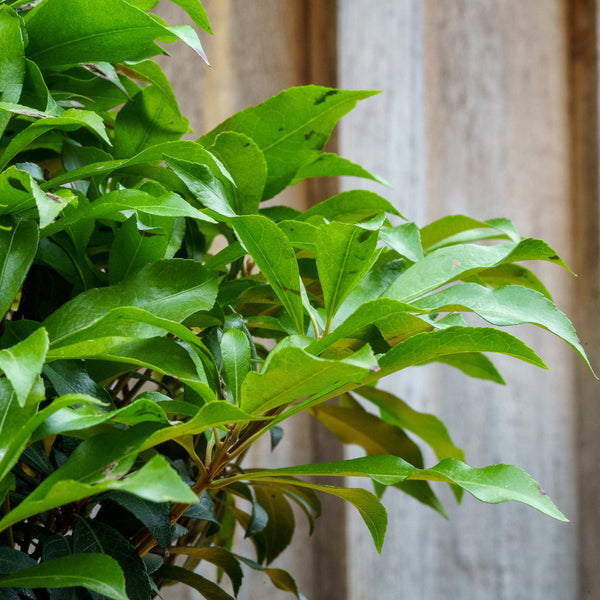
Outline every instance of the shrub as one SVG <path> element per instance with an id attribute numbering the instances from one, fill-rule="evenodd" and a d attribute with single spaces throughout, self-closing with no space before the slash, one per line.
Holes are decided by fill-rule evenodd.
<path id="1" fill-rule="evenodd" d="M 444 514 L 430 481 L 448 483 L 459 501 L 464 489 L 484 502 L 521 501 L 561 521 L 565 518 L 535 481 L 517 467 L 502 465 L 471 469 L 438 418 L 417 412 L 393 394 L 376 389 L 377 380 L 406 368 L 438 360 L 471 376 L 503 383 L 486 353 L 500 352 L 545 368 L 537 354 L 519 339 L 495 327 L 467 325 L 461 313 L 472 312 L 496 327 L 531 322 L 562 338 L 587 360 L 568 318 L 556 308 L 543 284 L 521 261 L 542 260 L 566 266 L 544 241 L 521 237 L 511 222 L 501 218 L 480 221 L 457 214 L 422 227 L 402 222 L 400 213 L 384 198 L 370 191 L 345 191 L 303 212 L 281 205 L 260 205 L 305 178 L 343 174 L 378 179 L 360 167 L 323 149 L 337 120 L 372 93 L 310 86 L 289 89 L 262 104 L 236 114 L 195 142 L 180 139 L 189 130 L 164 73 L 150 58 L 164 51 L 156 43 L 182 40 L 203 55 L 200 42 L 191 26 L 171 27 L 150 12 L 153 0 L 43 0 L 36 5 L 0 1 L 0 313 L 3 317 L 0 346 L 0 596 L 61 599 L 97 596 L 146 600 L 167 582 L 182 581 L 208 598 L 231 598 L 217 583 L 192 572 L 201 560 L 218 566 L 238 593 L 244 566 L 265 571 L 277 587 L 301 596 L 290 574 L 267 567 L 289 544 L 295 528 L 291 504 L 299 505 L 312 526 L 321 511 L 317 491 L 335 495 L 353 504 L 363 517 L 380 551 L 388 517 L 378 498 L 391 486 Z M 282 422 L 307 410 L 343 442 L 359 444 L 366 451 L 363 458 L 273 469 L 247 468 L 242 459 L 256 440 L 268 432 L 274 449 L 283 434 Z M 362 476 L 372 481 L 375 492 L 312 483 L 320 476 Z M 175 0 L 202 30 L 211 32 L 204 10 L 197 0 Z M 251 539 L 257 551 L 252 559 L 237 555 L 232 547 L 236 529 Z M 434 449 L 440 463 L 426 469 L 417 439 Z"/>

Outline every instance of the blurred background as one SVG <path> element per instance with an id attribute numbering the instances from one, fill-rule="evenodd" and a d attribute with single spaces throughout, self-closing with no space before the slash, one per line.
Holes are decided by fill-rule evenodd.
<path id="1" fill-rule="evenodd" d="M 310 83 L 356 89 L 378 89 L 383 93 L 361 103 L 339 126 L 329 147 L 388 180 L 391 188 L 347 180 L 303 183 L 288 191 L 286 201 L 304 208 L 344 189 L 367 186 L 392 201 L 403 214 L 421 226 L 444 215 L 464 213 L 479 219 L 503 216 L 513 219 L 522 235 L 544 238 L 579 276 L 575 278 L 551 264 L 541 273 L 559 306 L 573 319 L 592 364 L 600 371 L 597 3 L 589 0 L 203 0 L 215 35 L 200 35 L 212 66 L 208 67 L 187 48 L 168 48 L 175 56 L 162 62 L 197 138 L 236 111 L 262 101 L 287 87 Z M 417 409 L 439 415 L 473 467 L 502 462 L 517 464 L 535 477 L 572 522 L 559 524 L 519 504 L 488 506 L 466 497 L 459 508 L 445 495 L 449 522 L 408 497 L 390 490 L 383 498 L 390 520 L 382 557 L 377 555 L 361 519 L 334 500 L 325 504 L 324 515 L 308 542 L 301 518 L 294 544 L 274 564 L 291 570 L 308 600 L 502 600 L 597 600 L 600 596 L 600 387 L 571 349 L 545 332 L 531 329 L 526 338 L 550 367 L 549 372 L 508 360 L 496 360 L 507 386 L 471 380 L 447 367 L 420 367 L 390 379 L 386 384 Z M 297 420 L 272 458 L 266 446 L 247 461 L 254 466 L 341 458 L 342 451 L 309 419 Z M 292 598 L 253 574 L 253 585 L 242 586 L 242 600 Z M 171 2 L 158 11 L 171 22 L 187 22 Z M 172 587 L 164 598 L 195 599 L 189 589 Z"/>

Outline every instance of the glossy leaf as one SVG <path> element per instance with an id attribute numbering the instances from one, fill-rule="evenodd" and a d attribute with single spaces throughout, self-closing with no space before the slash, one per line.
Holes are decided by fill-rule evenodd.
<path id="1" fill-rule="evenodd" d="M 11 383 L 16 395 L 19 406 L 23 407 L 26 403 L 32 389 L 42 370 L 49 344 L 47 332 L 44 328 L 39 328 L 27 338 L 13 346 L 0 350 L 0 368 Z"/>
<path id="2" fill-rule="evenodd" d="M 41 66 L 57 66 L 83 62 L 87 63 L 101 61 L 112 63 L 128 60 L 135 60 L 160 53 L 160 48 L 153 43 L 159 36 L 166 34 L 164 28 L 148 15 L 122 0 L 96 0 L 94 6 L 94 14 L 90 15 L 88 2 L 84 0 L 47 0 L 25 15 L 29 40 L 27 56 Z"/>
<path id="3" fill-rule="evenodd" d="M 296 329 L 301 334 L 304 330 L 304 311 L 300 294 L 300 282 L 298 266 L 294 251 L 283 232 L 269 219 L 260 215 L 254 215 L 233 218 L 231 223 L 238 237 L 277 295 L 293 322 Z"/>
<path id="4" fill-rule="evenodd" d="M 405 480 L 439 481 L 458 485 L 483 502 L 496 503 L 512 500 L 524 503 L 560 521 L 567 521 L 549 497 L 529 475 L 519 468 L 508 465 L 494 465 L 482 468 L 473 468 L 455 459 L 445 459 L 433 468 L 421 470 L 398 457 L 388 456 L 372 456 L 335 462 L 327 462 L 248 473 L 244 475 L 244 479 L 262 480 L 290 475 L 295 476 L 366 476 L 385 485 L 392 485 Z"/>
<path id="5" fill-rule="evenodd" d="M 10 308 L 21 287 L 35 256 L 38 242 L 38 228 L 35 222 L 30 220 L 20 220 L 15 222 L 10 230 L 0 229 L 0 315 L 4 315 Z"/>
<path id="6" fill-rule="evenodd" d="M 472 311 L 494 325 L 504 326 L 531 323 L 544 327 L 565 341 L 574 348 L 591 369 L 584 350 L 577 337 L 574 327 L 566 316 L 552 302 L 536 291 L 520 286 L 511 285 L 495 289 L 490 289 L 476 284 L 462 283 L 451 287 L 416 301 L 414 305 L 420 308 L 442 312 L 466 310 Z"/>
<path id="7" fill-rule="evenodd" d="M 23 85 L 25 74 L 24 40 L 18 15 L 7 6 L 0 6 L 0 55 L 3 59 L 0 63 L 0 80 L 2 84 L 2 90 L 0 98 L 3 102 L 15 103 L 19 101 Z M 11 117 L 9 113 L 0 112 L 0 139 Z"/>
<path id="8" fill-rule="evenodd" d="M 260 414 L 302 398 L 319 397 L 342 387 L 349 382 L 359 384 L 371 373 L 370 369 L 349 362 L 319 359 L 296 347 L 284 347 L 272 355 L 267 369 L 260 373 L 250 372 L 243 382 L 241 408 L 252 414 Z"/>
<path id="9" fill-rule="evenodd" d="M 246 375 L 250 371 L 251 361 L 251 351 L 250 344 L 245 334 L 238 329 L 231 328 L 223 334 L 221 341 L 221 356 L 223 364 L 225 380 L 229 388 L 232 395 L 232 399 L 239 404 L 241 397 L 242 383 Z"/>
<path id="10" fill-rule="evenodd" d="M 306 86 L 288 89 L 259 105 L 244 110 L 229 118 L 209 133 L 203 136 L 200 141 L 206 145 L 212 144 L 218 135 L 226 130 L 242 133 L 253 139 L 264 155 L 268 166 L 268 172 L 263 199 L 271 198 L 291 182 L 296 172 L 300 167 L 316 157 L 326 143 L 337 120 L 354 107 L 359 100 L 372 96 L 375 92 L 370 92 L 335 90 L 317 86 Z"/>
<path id="11" fill-rule="evenodd" d="M 316 246 L 316 262 L 323 294 L 323 298 L 328 318 L 329 324 L 337 310 L 350 291 L 367 272 L 376 258 L 375 253 L 378 237 L 377 232 L 368 231 L 354 225 L 335 222 L 320 226 Z"/>
<path id="12" fill-rule="evenodd" d="M 115 600 L 129 600 L 125 588 L 125 581 L 118 563 L 112 558 L 103 554 L 86 554 L 88 555 L 68 556 L 52 559 L 21 570 L 9 576 L 0 578 L 0 588 L 20 587 L 37 589 L 42 588 L 54 589 L 81 586 Z"/>

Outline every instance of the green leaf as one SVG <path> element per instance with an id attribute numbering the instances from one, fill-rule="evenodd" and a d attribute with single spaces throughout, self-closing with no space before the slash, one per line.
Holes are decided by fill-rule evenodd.
<path id="1" fill-rule="evenodd" d="M 2 59 L 0 63 L 0 75 L 1 87 L 0 100 L 4 102 L 17 103 L 20 98 L 25 75 L 24 41 L 21 29 L 21 25 L 19 17 L 13 10 L 6 6 L 0 6 L 0 55 Z M 0 111 L 0 139 L 12 115 Z"/>
<path id="2" fill-rule="evenodd" d="M 473 244 L 461 244 L 441 248 L 432 252 L 406 270 L 381 295 L 406 302 L 410 302 L 432 291 L 441 286 L 457 279 L 463 279 L 480 271 L 506 263 L 528 260 L 546 260 L 566 267 L 556 252 L 543 241 L 529 238 L 517 243 L 505 243 L 492 246 L 481 246 Z"/>
<path id="3" fill-rule="evenodd" d="M 432 330 L 433 326 L 421 318 L 410 313 L 412 306 L 387 298 L 379 298 L 368 302 L 365 302 L 341 324 L 330 333 L 315 341 L 305 349 L 309 352 L 315 354 L 339 352 L 345 354 L 356 350 L 367 342 L 371 343 L 376 351 L 384 352 L 389 348 L 416 334 Z"/>
<path id="4" fill-rule="evenodd" d="M 56 66 L 79 63 L 88 63 L 102 61 L 113 63 L 128 60 L 137 60 L 160 53 L 160 49 L 153 41 L 166 33 L 165 28 L 150 16 L 122 0 L 95 0 L 94 5 L 94 13 L 90 13 L 88 0 L 46 0 L 24 16 L 29 37 L 27 56 L 41 66 Z"/>
<path id="5" fill-rule="evenodd" d="M 371 267 L 376 257 L 376 247 L 378 239 L 378 232 L 365 230 L 355 225 L 332 222 L 319 227 L 316 246 L 316 263 L 323 294 L 323 298 L 327 315 L 327 322 L 326 331 L 328 332 L 332 319 L 340 305 L 352 289 L 362 278 Z"/>
<path id="6" fill-rule="evenodd" d="M 507 219 L 490 219 L 483 222 L 464 215 L 449 215 L 424 226 L 421 230 L 421 236 L 424 248 L 429 250 L 440 245 L 445 245 L 456 243 L 456 237 L 465 232 L 470 232 L 483 229 L 488 231 L 471 238 L 472 242 L 477 239 L 502 238 L 518 243 L 521 239 L 512 222 Z"/>
<path id="7" fill-rule="evenodd" d="M 7 577 L 0 578 L 0 588 L 20 587 L 37 589 L 41 588 L 60 589 L 81 586 L 115 600 L 129 600 L 125 588 L 125 580 L 118 563 L 110 557 L 103 554 L 87 554 L 75 556 L 67 556 L 45 561 L 34 566 L 23 569 Z"/>
<path id="8" fill-rule="evenodd" d="M 439 460 L 447 458 L 455 458 L 459 460 L 464 460 L 464 452 L 453 443 L 444 424 L 436 416 L 416 411 L 398 397 L 388 392 L 371 387 L 365 386 L 354 391 L 381 409 L 382 417 L 386 422 L 394 424 L 413 433 L 426 442 L 435 452 Z"/>
<path id="9" fill-rule="evenodd" d="M 370 172 L 349 160 L 332 153 L 321 153 L 313 160 L 301 166 L 298 170 L 291 184 L 294 185 L 305 179 L 317 177 L 332 176 L 336 177 L 343 176 L 351 176 L 365 178 L 389 186 L 385 180 L 377 175 Z"/>
<path id="10" fill-rule="evenodd" d="M 110 283 L 114 284 L 137 272 L 142 267 L 163 258 L 167 250 L 168 240 L 166 233 L 154 232 L 150 235 L 146 235 L 138 229 L 138 220 L 133 214 L 118 230 L 110 250 L 109 259 L 109 271 Z"/>
<path id="11" fill-rule="evenodd" d="M 257 106 L 246 109 L 229 118 L 212 131 L 201 138 L 200 142 L 209 147 L 219 134 L 225 131 L 236 131 L 252 138 L 264 155 L 268 166 L 268 173 L 263 198 L 265 200 L 274 196 L 290 183 L 300 167 L 316 158 L 326 143 L 337 120 L 352 109 L 359 100 L 372 96 L 377 92 L 348 91 L 331 89 L 315 86 L 306 86 L 288 89 Z"/>
<path id="12" fill-rule="evenodd" d="M 251 366 L 251 350 L 249 341 L 245 334 L 237 328 L 231 328 L 223 334 L 220 344 L 221 356 L 223 364 L 225 381 L 232 395 L 233 402 L 240 404 L 242 383 Z"/>
<path id="13" fill-rule="evenodd" d="M 195 24 L 201 29 L 210 34 L 213 34 L 205 11 L 200 0 L 171 0 L 176 4 L 183 8 Z"/>
<path id="14" fill-rule="evenodd" d="M 532 349 L 517 338 L 505 332 L 492 328 L 464 327 L 459 326 L 436 331 L 421 333 L 416 335 L 397 345 L 386 353 L 379 361 L 381 372 L 377 374 L 377 378 L 413 365 L 421 364 L 449 354 L 480 352 L 495 352 L 509 355 L 542 368 L 547 368 L 543 362 Z"/>
<path id="15" fill-rule="evenodd" d="M 73 533 L 73 541 L 74 561 L 82 554 L 97 553 L 110 556 L 117 561 L 125 577 L 126 594 L 130 600 L 147 600 L 150 595 L 150 588 L 149 581 L 144 564 L 134 547 L 116 530 L 106 524 L 79 517 L 75 525 Z"/>
<path id="16" fill-rule="evenodd" d="M 2 318 L 10 308 L 23 283 L 35 256 L 37 249 L 39 232 L 36 223 L 31 220 L 18 220 L 10 230 L 0 229 L 0 314 Z"/>
<path id="17" fill-rule="evenodd" d="M 592 370 L 584 350 L 577 337 L 574 327 L 564 313 L 557 308 L 552 301 L 535 291 L 521 286 L 511 285 L 493 289 L 470 283 L 461 283 L 413 302 L 416 307 L 438 312 L 460 311 L 465 310 L 472 311 L 494 325 L 507 326 L 525 323 L 531 323 L 542 327 L 555 334 L 573 347 Z"/>
<path id="18" fill-rule="evenodd" d="M 30 394 L 42 370 L 49 344 L 47 332 L 44 328 L 39 328 L 26 339 L 8 348 L 0 350 L 0 368 L 4 373 L 13 386 L 19 406 L 24 407 Z"/>
<path id="19" fill-rule="evenodd" d="M 252 414 L 260 414 L 302 398 L 314 396 L 317 398 L 344 386 L 349 383 L 359 384 L 372 372 L 368 369 L 348 362 L 316 358 L 298 347 L 285 347 L 271 353 L 268 367 L 259 374 L 254 372 L 248 373 L 242 387 L 242 408 Z"/>
<path id="20" fill-rule="evenodd" d="M 483 354 L 479 353 L 462 353 L 454 355 L 448 355 L 434 358 L 435 362 L 443 363 L 458 369 L 470 377 L 491 381 L 502 385 L 506 383 L 490 359 Z"/>
<path id="21" fill-rule="evenodd" d="M 181 321 L 198 310 L 208 310 L 214 305 L 217 289 L 217 282 L 214 274 L 195 261 L 180 259 L 164 259 L 146 266 L 141 269 L 131 277 L 113 286 L 93 289 L 82 293 L 64 304 L 43 322 L 51 339 L 51 348 L 55 349 L 66 344 L 69 338 L 74 339 L 85 329 L 91 326 L 105 316 L 113 309 L 125 306 L 143 309 L 155 316 L 166 320 Z M 105 330 L 105 335 L 110 335 L 110 330 Z"/>
<path id="22" fill-rule="evenodd" d="M 411 261 L 416 262 L 424 258 L 419 229 L 414 223 L 407 223 L 396 227 L 383 227 L 380 232 L 382 240 L 386 243 L 386 245 Z"/>
<path id="23" fill-rule="evenodd" d="M 387 213 L 401 216 L 395 207 L 387 200 L 375 193 L 365 190 L 350 190 L 336 195 L 314 205 L 299 216 L 297 220 L 306 221 L 314 217 L 323 217 L 330 221 L 337 221 L 345 223 L 361 223 L 366 222 L 383 213 Z"/>
<path id="24" fill-rule="evenodd" d="M 114 148 L 116 156 L 125 158 L 136 154 L 148 147 L 167 142 L 177 140 L 190 129 L 188 120 L 181 115 L 172 92 L 167 96 L 164 91 L 164 87 L 149 85 L 138 92 L 118 113 L 115 124 Z"/>
<path id="25" fill-rule="evenodd" d="M 305 596 L 299 592 L 296 582 L 292 576 L 286 571 L 282 569 L 261 567 L 261 565 L 245 557 L 237 556 L 242 562 L 254 570 L 262 572 L 268 576 L 274 586 L 278 589 L 293 593 L 300 600 L 306 600 Z"/>
<path id="26" fill-rule="evenodd" d="M 235 213 L 240 215 L 257 213 L 264 188 L 267 175 L 267 166 L 264 156 L 252 139 L 240 133 L 232 132 L 223 132 L 217 136 L 213 144 L 209 149 L 222 163 L 231 175 L 236 186 L 233 190 L 233 205 Z"/>
<path id="27" fill-rule="evenodd" d="M 507 263 L 495 267 L 478 272 L 476 277 L 482 282 L 492 287 L 500 287 L 511 284 L 518 285 L 532 289 L 540 293 L 550 300 L 552 300 L 551 295 L 539 278 L 530 270 L 520 265 L 512 263 Z"/>
<path id="28" fill-rule="evenodd" d="M 38 138 L 47 132 L 55 130 L 74 131 L 82 127 L 86 128 L 110 145 L 102 118 L 95 112 L 71 108 L 67 110 L 59 116 L 40 118 L 13 137 L 0 158 L 0 169 L 4 168 L 12 159 Z M 46 6 L 45 2 L 38 6 Z"/>
<path id="29" fill-rule="evenodd" d="M 237 597 L 242 582 L 243 574 L 238 560 L 234 554 L 223 548 L 217 547 L 201 547 L 203 548 L 176 546 L 169 548 L 169 552 L 173 554 L 189 556 L 202 561 L 206 561 L 216 566 L 221 569 L 227 574 L 231 581 L 234 593 Z"/>
<path id="30" fill-rule="evenodd" d="M 202 576 L 197 574 L 182 567 L 164 564 L 160 568 L 155 575 L 174 581 L 178 581 L 198 591 L 202 596 L 208 600 L 235 600 L 220 587 L 216 584 Z"/>
<path id="31" fill-rule="evenodd" d="M 4 547 L 0 547 L 0 575 L 5 575 L 14 573 L 18 571 L 36 564 L 35 560 L 31 558 L 28 554 L 18 551 L 13 548 L 2 546 Z"/>
<path id="32" fill-rule="evenodd" d="M 248 480 L 261 480 L 290 475 L 297 476 L 366 476 L 385 485 L 391 485 L 407 480 L 439 481 L 458 485 L 483 502 L 496 503 L 512 500 L 526 504 L 560 521 L 567 520 L 556 507 L 549 497 L 529 475 L 519 468 L 509 465 L 494 465 L 482 468 L 473 468 L 455 459 L 445 459 L 432 468 L 421 470 L 398 457 L 388 456 L 373 456 L 334 462 L 328 462 L 247 473 L 239 477 Z"/>
<path id="33" fill-rule="evenodd" d="M 230 222 L 241 242 L 271 286 L 292 320 L 298 333 L 304 333 L 304 310 L 300 293 L 300 281 L 298 265 L 294 251 L 285 234 L 269 219 L 260 215 L 251 215 L 232 218 Z"/>

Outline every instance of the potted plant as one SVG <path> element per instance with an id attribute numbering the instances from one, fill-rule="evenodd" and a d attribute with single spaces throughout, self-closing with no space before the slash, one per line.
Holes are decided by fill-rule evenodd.
<path id="1" fill-rule="evenodd" d="M 444 510 L 429 482 L 447 482 L 459 501 L 464 490 L 485 502 L 521 501 L 561 521 L 566 519 L 530 475 L 508 464 L 472 469 L 437 417 L 419 413 L 397 397 L 375 387 L 381 378 L 409 367 L 439 360 L 477 378 L 503 382 L 487 353 L 503 353 L 544 368 L 541 358 L 520 339 L 496 327 L 467 325 L 461 313 L 472 312 L 494 326 L 534 323 L 562 338 L 587 361 L 570 321 L 557 309 L 542 282 L 521 261 L 543 260 L 567 267 L 553 249 L 541 240 L 521 237 L 510 220 L 498 218 L 482 221 L 455 214 L 419 228 L 413 223 L 392 224 L 402 217 L 389 202 L 372 191 L 343 192 L 303 212 L 285 206 L 260 204 L 305 178 L 340 174 L 376 178 L 361 167 L 323 149 L 337 120 L 372 93 L 308 86 L 286 90 L 262 104 L 240 112 L 194 142 L 180 139 L 189 130 L 166 77 L 151 57 L 164 52 L 157 43 L 182 40 L 204 56 L 200 42 L 191 26 L 170 26 L 151 12 L 153 0 L 47 0 L 31 3 L 0 1 L 0 372 L 0 597 L 149 599 L 168 583 L 181 580 L 208 598 L 227 599 L 239 592 L 244 567 L 265 571 L 276 587 L 302 597 L 291 575 L 268 565 L 289 545 L 295 529 L 291 504 L 299 505 L 312 526 L 320 511 L 318 491 L 345 499 L 359 511 L 380 551 L 388 518 L 379 498 L 387 486 L 396 488 L 443 514 Z M 366 450 L 363 458 L 271 469 L 243 463 L 247 451 L 261 436 L 269 434 L 274 448 L 283 434 L 282 423 L 307 410 L 344 443 L 358 443 Z M 316 477 L 353 475 L 370 479 L 375 492 L 313 483 Z M 197 0 L 175 0 L 202 30 L 211 32 L 203 7 Z M 232 542 L 240 532 L 253 541 L 257 553 L 251 558 L 238 555 Z M 214 582 L 193 571 L 202 560 L 215 565 L 228 579 Z M 435 451 L 440 463 L 426 469 L 416 437 Z"/>

